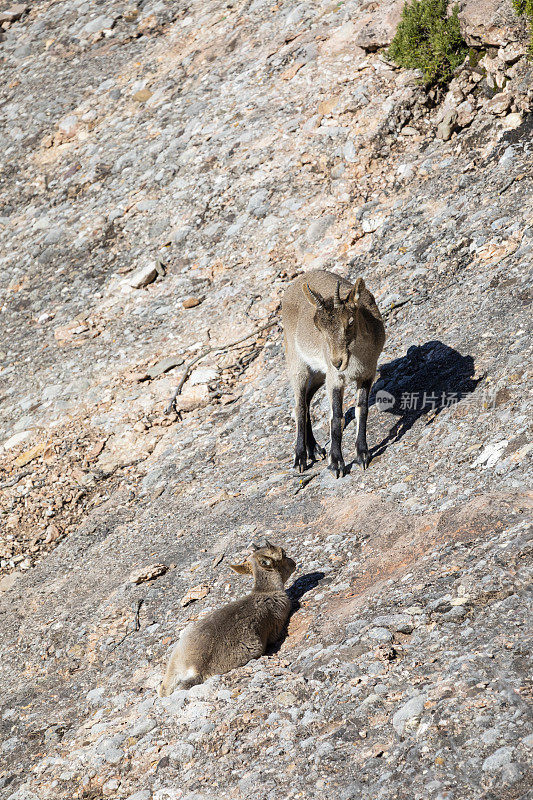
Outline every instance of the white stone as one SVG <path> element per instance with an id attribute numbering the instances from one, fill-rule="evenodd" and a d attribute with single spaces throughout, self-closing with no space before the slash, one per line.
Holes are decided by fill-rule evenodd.
<path id="1" fill-rule="evenodd" d="M 157 723 L 151 718 L 147 717 L 146 719 L 141 720 L 134 725 L 129 731 L 129 735 L 135 737 L 139 737 L 143 736 L 157 727 Z"/>
<path id="2" fill-rule="evenodd" d="M 384 217 L 380 216 L 370 217 L 362 221 L 362 228 L 365 233 L 370 233 L 374 232 L 383 225 Z"/>
<path id="3" fill-rule="evenodd" d="M 143 790 L 128 796 L 125 800 L 150 800 L 151 796 L 151 794 L 149 790 Z"/>
<path id="4" fill-rule="evenodd" d="M 113 27 L 114 23 L 114 19 L 111 17 L 106 17 L 103 15 L 101 15 L 86 24 L 82 29 L 84 33 L 88 35 L 99 32 L 105 30 L 109 30 Z"/>
<path id="5" fill-rule="evenodd" d="M 427 698 L 427 694 L 421 694 L 412 698 L 403 705 L 392 717 L 392 724 L 396 732 L 400 735 L 402 735 L 408 722 L 418 719 L 422 715 L 424 708 L 424 704 Z"/>
<path id="6" fill-rule="evenodd" d="M 78 123 L 78 118 L 74 115 L 69 115 L 60 120 L 58 125 L 58 129 L 63 133 L 67 135 L 72 135 L 74 132 Z"/>
<path id="7" fill-rule="evenodd" d="M 218 377 L 218 369 L 211 367 L 199 367 L 192 372 L 188 380 L 189 385 L 192 386 L 206 384 L 214 380 Z"/>
<path id="8" fill-rule="evenodd" d="M 92 705 L 100 705 L 103 701 L 104 688 L 96 688 L 89 691 L 86 696 L 86 700 Z"/>
<path id="9" fill-rule="evenodd" d="M 38 796 L 33 792 L 26 788 L 27 784 L 22 786 L 14 793 L 8 796 L 6 800 L 39 800 Z"/>
<path id="10" fill-rule="evenodd" d="M 153 264 L 149 264 L 133 272 L 127 279 L 127 282 L 132 288 L 137 289 L 141 288 L 155 281 L 157 277 L 158 273 L 156 266 Z"/>
<path id="11" fill-rule="evenodd" d="M 522 123 L 523 119 L 522 113 L 514 112 L 509 114 L 502 118 L 501 123 L 506 129 L 511 130 L 518 128 Z"/>
<path id="12" fill-rule="evenodd" d="M 348 140 L 345 144 L 343 149 L 343 153 L 344 159 L 349 163 L 354 163 L 357 159 L 357 149 L 352 141 Z"/>
<path id="13" fill-rule="evenodd" d="M 496 443 L 492 443 L 486 446 L 482 452 L 473 463 L 473 466 L 484 466 L 484 468 L 489 468 L 495 465 L 502 455 L 508 444 L 508 440 L 503 440 Z"/>
<path id="14" fill-rule="evenodd" d="M 13 448 L 17 446 L 28 439 L 32 434 L 32 430 L 24 430 L 26 431 L 21 431 L 15 434 L 6 440 L 5 440 L 2 447 L 6 450 Z"/>

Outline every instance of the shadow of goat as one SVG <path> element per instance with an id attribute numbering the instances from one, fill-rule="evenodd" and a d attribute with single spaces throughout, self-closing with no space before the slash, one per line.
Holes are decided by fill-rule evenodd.
<path id="1" fill-rule="evenodd" d="M 458 351 L 435 339 L 420 346 L 410 346 L 405 356 L 393 360 L 378 367 L 379 377 L 372 389 L 369 405 L 376 405 L 380 411 L 398 417 L 387 434 L 370 450 L 372 458 L 381 455 L 391 444 L 401 440 L 419 418 L 432 413 L 431 421 L 444 409 L 462 401 L 472 393 L 483 378 L 474 378 L 475 370 L 474 359 L 469 355 L 461 355 Z M 345 426 L 354 419 L 355 410 L 352 406 L 346 413 Z"/>
<path id="2" fill-rule="evenodd" d="M 299 601 L 302 596 L 317 586 L 326 574 L 322 572 L 314 572 L 300 576 L 287 590 L 287 594 L 291 601 L 291 610 L 288 622 L 279 638 L 277 642 L 267 649 L 266 654 L 270 655 L 278 652 L 281 646 L 287 637 L 287 627 L 293 614 L 297 612 L 301 607 Z"/>

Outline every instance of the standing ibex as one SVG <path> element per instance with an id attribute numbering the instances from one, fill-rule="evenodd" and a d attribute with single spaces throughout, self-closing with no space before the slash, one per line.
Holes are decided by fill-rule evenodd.
<path id="1" fill-rule="evenodd" d="M 326 383 L 331 406 L 330 429 L 331 440 L 329 466 L 337 478 L 346 474 L 341 448 L 343 421 L 343 397 L 346 384 L 356 381 L 358 393 L 356 412 L 357 421 L 356 462 L 366 469 L 369 459 L 366 432 L 369 393 L 374 380 L 378 360 L 385 341 L 384 323 L 373 296 L 368 290 L 362 278 L 357 278 L 355 285 L 328 271 L 315 270 L 299 275 L 288 287 L 283 297 L 282 314 L 288 370 L 295 394 L 295 408 L 297 432 L 294 466 L 301 472 L 307 468 L 307 460 L 325 456 L 325 450 L 315 441 L 310 418 L 310 403 L 317 390 Z"/>
<path id="2" fill-rule="evenodd" d="M 289 617 L 291 602 L 284 588 L 284 584 L 296 568 L 295 562 L 287 556 L 282 548 L 268 542 L 262 547 L 253 544 L 253 553 L 242 564 L 230 565 L 237 573 L 253 575 L 254 581 L 252 592 L 240 599 L 228 604 L 186 627 L 173 651 L 163 680 L 159 688 L 159 696 L 164 697 L 169 695 L 176 689 L 186 689 L 205 680 L 208 676 L 224 673 L 264 654 L 268 645 L 277 641 Z"/>

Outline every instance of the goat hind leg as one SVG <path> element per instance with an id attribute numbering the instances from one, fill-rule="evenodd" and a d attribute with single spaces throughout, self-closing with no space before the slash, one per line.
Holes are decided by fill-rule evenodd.
<path id="1" fill-rule="evenodd" d="M 308 413 L 306 395 L 307 375 L 303 374 L 299 374 L 294 381 L 296 427 L 297 432 L 296 437 L 294 466 L 301 474 L 307 467 L 307 452 L 306 445 Z"/>
<path id="2" fill-rule="evenodd" d="M 359 464 L 365 471 L 368 466 L 370 459 L 366 436 L 366 430 L 368 410 L 368 403 L 372 380 L 357 381 L 358 393 L 356 410 L 357 428 L 356 451 L 355 463 Z"/>

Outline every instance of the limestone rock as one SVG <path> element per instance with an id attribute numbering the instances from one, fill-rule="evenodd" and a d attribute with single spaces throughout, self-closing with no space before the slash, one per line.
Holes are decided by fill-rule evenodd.
<path id="1" fill-rule="evenodd" d="M 525 19 L 517 16 L 510 3 L 505 0 L 459 0 L 459 18 L 463 35 L 468 45 L 475 46 L 505 46 L 512 42 L 522 43 L 524 54 L 527 48 L 527 28 Z"/>
<path id="2" fill-rule="evenodd" d="M 138 568 L 132 572 L 130 574 L 128 579 L 130 583 L 139 584 L 156 579 L 167 572 L 169 566 L 159 563 L 158 563 L 147 566 Z M 138 735 L 133 733 L 130 735 Z"/>
<path id="3" fill-rule="evenodd" d="M 370 19 L 363 26 L 354 38 L 355 44 L 368 52 L 374 52 L 389 45 L 394 37 L 401 15 L 402 10 L 404 3 L 400 0 L 393 0 L 393 2 L 382 2 L 373 5 Z"/>
<path id="4" fill-rule="evenodd" d="M 12 23 L 16 21 L 22 17 L 22 16 L 30 7 L 29 5 L 21 3 L 17 3 L 5 9 L 0 12 L 0 25 L 5 22 Z"/>
<path id="5" fill-rule="evenodd" d="M 395 713 L 392 718 L 392 724 L 395 730 L 399 735 L 403 734 L 407 726 L 411 725 L 421 717 L 427 697 L 424 693 L 412 698 L 399 709 Z"/>
<path id="6" fill-rule="evenodd" d="M 446 112 L 442 120 L 437 127 L 437 137 L 445 141 L 449 140 L 455 130 L 458 118 L 458 113 L 455 109 L 451 109 Z"/>
<path id="7" fill-rule="evenodd" d="M 132 288 L 137 289 L 144 287 L 155 281 L 158 275 L 158 270 L 154 264 L 147 264 L 147 265 L 138 269 L 130 276 L 128 276 L 127 282 Z"/>
<path id="8" fill-rule="evenodd" d="M 508 92 L 502 92 L 497 94 L 486 104 L 486 108 L 489 112 L 498 116 L 504 116 L 510 108 L 512 101 L 512 95 Z"/>

